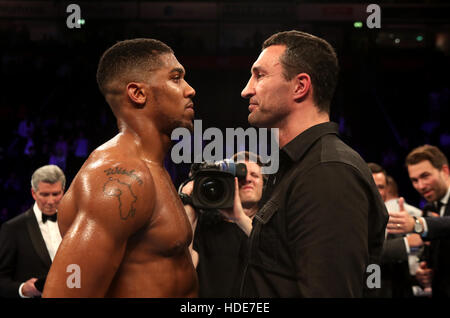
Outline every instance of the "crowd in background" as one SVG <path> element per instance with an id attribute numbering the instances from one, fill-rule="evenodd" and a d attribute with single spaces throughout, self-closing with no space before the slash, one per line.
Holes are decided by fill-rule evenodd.
<path id="1" fill-rule="evenodd" d="M 251 63 L 241 69 L 224 61 L 220 69 L 208 69 L 198 63 L 205 54 L 218 59 L 228 54 L 243 56 L 250 61 L 259 53 L 261 43 L 256 43 L 259 35 L 237 48 L 222 42 L 218 43 L 216 50 L 211 51 L 199 36 L 190 37 L 186 32 L 177 34 L 163 30 L 123 34 L 118 31 L 106 30 L 102 32 L 83 33 L 83 37 L 71 34 L 64 40 L 48 37 L 32 41 L 26 28 L 13 27 L 0 32 L 0 88 L 0 164 L 0 223 L 25 211 L 32 203 L 30 192 L 30 175 L 37 168 L 46 164 L 56 164 L 63 169 L 68 179 L 67 187 L 91 151 L 113 136 L 118 131 L 112 114 L 97 88 L 95 73 L 101 52 L 116 40 L 135 37 L 156 37 L 170 44 L 187 70 L 186 77 L 197 93 L 195 100 L 196 118 L 204 120 L 203 130 L 209 127 L 247 127 L 247 102 L 240 97 L 240 92 L 248 79 Z M 338 122 L 344 139 L 361 154 L 365 160 L 379 163 L 399 182 L 401 195 L 408 196 L 407 201 L 419 206 L 420 199 L 410 185 L 404 166 L 404 157 L 413 147 L 426 143 L 437 145 L 449 158 L 450 152 L 450 132 L 447 120 L 450 114 L 450 85 L 444 71 L 449 62 L 448 52 L 437 52 L 432 40 L 426 48 L 414 49 L 372 49 L 371 44 L 364 48 L 355 49 L 353 40 L 345 34 L 336 44 L 341 63 L 341 78 L 331 113 L 332 120 Z M 186 165 L 175 166 L 168 157 L 166 163 L 176 186 L 186 178 L 188 170 Z"/>

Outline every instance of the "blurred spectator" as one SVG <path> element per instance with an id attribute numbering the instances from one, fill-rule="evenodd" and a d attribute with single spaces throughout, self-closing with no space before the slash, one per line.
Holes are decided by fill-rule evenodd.
<path id="1" fill-rule="evenodd" d="M 82 159 L 86 159 L 89 153 L 88 143 L 88 139 L 86 138 L 84 133 L 81 129 L 78 134 L 78 136 L 74 141 L 73 145 L 74 151 L 74 156 L 77 158 Z"/>
<path id="2" fill-rule="evenodd" d="M 18 135 L 25 139 L 28 139 L 32 137 L 34 130 L 35 127 L 33 122 L 27 117 L 20 121 L 18 128 Z"/>
<path id="3" fill-rule="evenodd" d="M 55 149 L 55 151 L 51 153 L 48 164 L 52 165 L 56 165 L 60 167 L 63 170 L 67 169 L 66 168 L 66 157 L 61 149 Z"/>
<path id="4" fill-rule="evenodd" d="M 63 135 L 61 133 L 58 137 L 58 139 L 55 144 L 54 148 L 56 153 L 66 158 L 67 158 L 68 150 L 68 144 Z"/>

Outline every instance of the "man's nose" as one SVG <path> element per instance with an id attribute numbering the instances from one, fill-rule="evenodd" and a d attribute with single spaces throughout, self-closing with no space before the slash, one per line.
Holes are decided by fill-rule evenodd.
<path id="1" fill-rule="evenodd" d="M 242 97 L 247 99 L 251 98 L 254 94 L 254 89 L 252 81 L 252 79 L 251 77 L 242 91 L 241 94 Z"/>
<path id="2" fill-rule="evenodd" d="M 426 188 L 426 184 L 423 180 L 419 180 L 418 179 L 417 184 L 419 190 L 424 190 L 422 189 Z"/>
<path id="3" fill-rule="evenodd" d="M 48 204 L 52 205 L 56 203 L 56 197 L 52 196 L 49 196 L 48 200 L 47 198 L 47 204 Z"/>
<path id="4" fill-rule="evenodd" d="M 192 86 L 190 86 L 186 81 L 187 88 L 186 86 L 185 95 L 186 97 L 193 98 L 196 94 L 196 92 Z"/>
<path id="5" fill-rule="evenodd" d="M 245 184 L 248 184 L 253 182 L 253 180 L 251 176 L 250 177 L 248 173 L 245 179 Z"/>
<path id="6" fill-rule="evenodd" d="M 248 184 L 248 178 L 247 176 L 244 178 L 240 178 L 239 180 L 239 184 L 240 186 L 244 186 L 244 185 Z"/>

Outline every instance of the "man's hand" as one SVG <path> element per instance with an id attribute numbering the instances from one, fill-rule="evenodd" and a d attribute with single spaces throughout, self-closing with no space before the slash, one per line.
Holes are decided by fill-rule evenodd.
<path id="1" fill-rule="evenodd" d="M 235 184 L 234 203 L 233 208 L 227 209 L 221 209 L 219 210 L 224 217 L 228 220 L 234 222 L 238 222 L 241 218 L 245 216 L 241 201 L 239 194 L 239 189 L 238 180 L 239 179 L 235 178 Z"/>
<path id="2" fill-rule="evenodd" d="M 252 220 L 246 215 L 242 206 L 241 200 L 239 194 L 239 187 L 238 178 L 235 178 L 235 187 L 234 204 L 232 209 L 220 209 L 219 211 L 226 219 L 235 223 L 245 232 L 248 237 L 252 229 Z"/>
<path id="3" fill-rule="evenodd" d="M 190 181 L 185 185 L 184 185 L 181 191 L 183 193 L 187 195 L 191 196 L 193 191 L 194 185 L 194 181 Z"/>
<path id="4" fill-rule="evenodd" d="M 418 280 L 422 287 L 426 288 L 431 286 L 433 274 L 433 270 L 427 267 L 427 263 L 425 262 L 421 262 L 418 269 L 417 270 L 416 275 L 416 279 Z"/>
<path id="5" fill-rule="evenodd" d="M 410 248 L 413 247 L 421 247 L 424 243 L 420 235 L 418 234 L 411 234 L 407 236 L 407 240 Z"/>
<path id="6" fill-rule="evenodd" d="M 32 297 L 41 296 L 41 292 L 38 290 L 37 289 L 34 284 L 38 279 L 36 278 L 32 278 L 28 280 L 27 280 L 22 287 L 22 291 L 21 289 L 22 295 L 23 295 L 27 297 Z"/>
<path id="7" fill-rule="evenodd" d="M 389 220 L 387 226 L 388 233 L 393 234 L 404 234 L 413 232 L 415 222 L 414 218 L 408 214 L 404 207 L 404 199 L 400 198 L 398 202 L 399 203 L 400 211 L 398 212 L 389 212 Z"/>

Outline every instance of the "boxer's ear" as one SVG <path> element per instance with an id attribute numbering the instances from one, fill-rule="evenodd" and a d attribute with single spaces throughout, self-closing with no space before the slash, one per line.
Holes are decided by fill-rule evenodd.
<path id="1" fill-rule="evenodd" d="M 128 83 L 126 88 L 127 94 L 128 97 L 133 104 L 136 108 L 142 108 L 144 107 L 147 100 L 147 95 L 145 87 L 143 83 L 135 82 L 132 82 Z"/>

